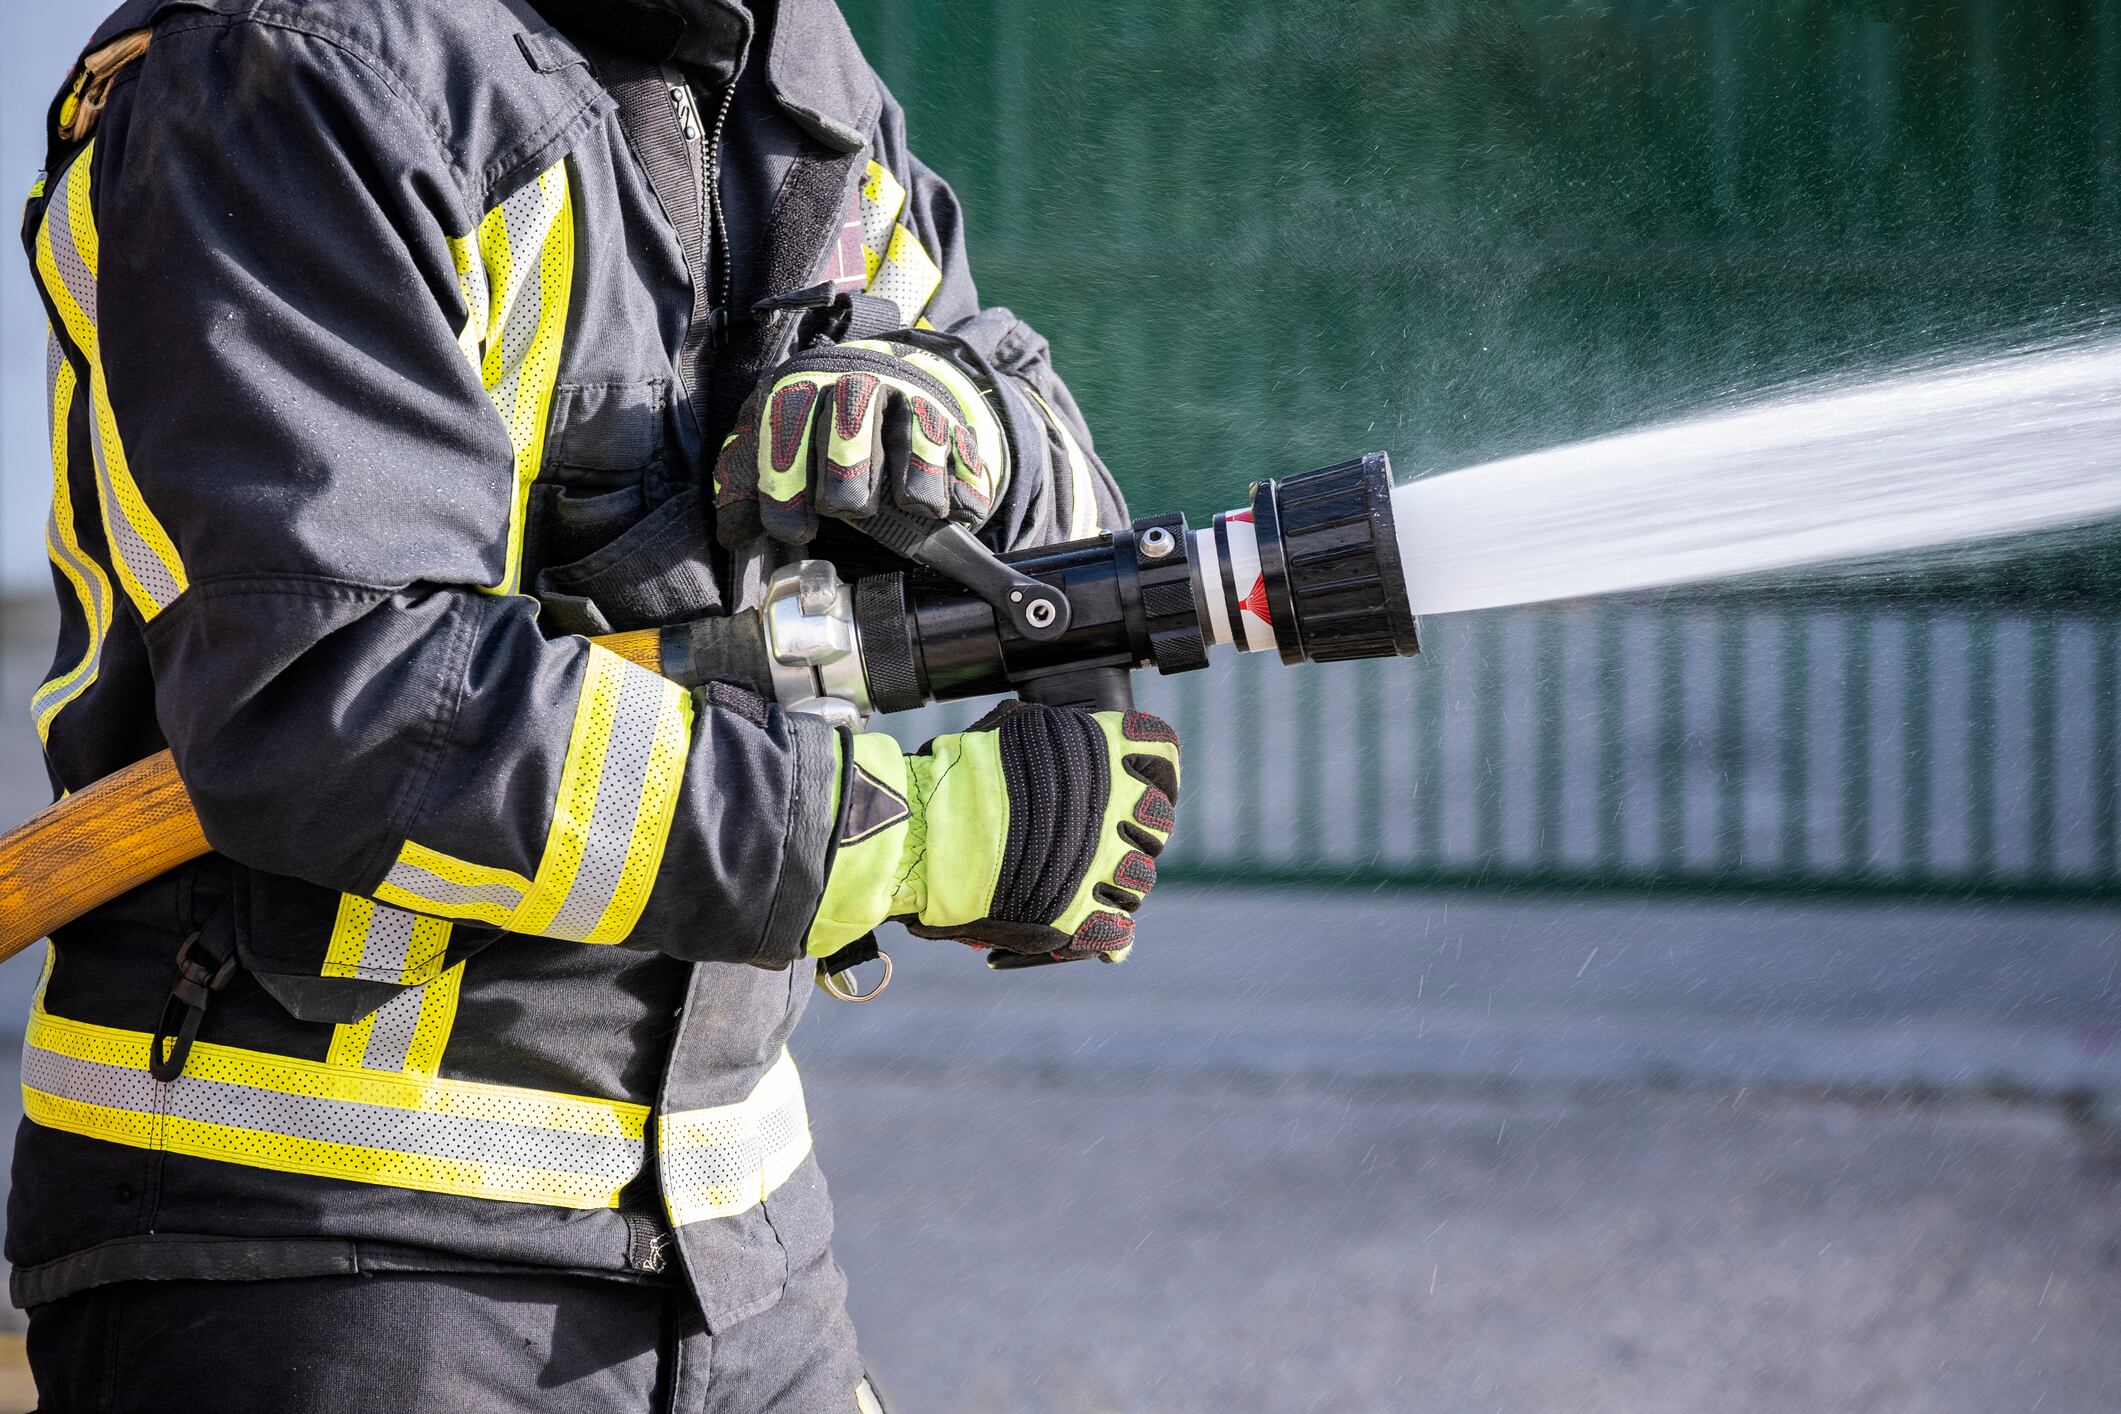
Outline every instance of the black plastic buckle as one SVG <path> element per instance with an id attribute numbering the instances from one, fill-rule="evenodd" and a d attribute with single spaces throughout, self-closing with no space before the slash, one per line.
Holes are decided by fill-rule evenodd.
<path id="1" fill-rule="evenodd" d="M 216 957 L 210 949 L 200 949 L 206 956 L 205 963 L 192 956 L 204 933 L 200 929 L 186 938 L 175 959 L 178 980 L 172 989 L 150 1044 L 149 1072 L 158 1082 L 171 1083 L 180 1078 L 212 995 L 224 989 L 239 964 L 236 956 Z"/>
<path id="2" fill-rule="evenodd" d="M 896 303 L 859 292 L 838 290 L 833 283 L 827 282 L 758 300 L 750 309 L 751 319 L 766 319 L 787 310 L 802 313 L 794 347 L 807 348 L 884 335 L 904 328 L 905 322 Z"/>

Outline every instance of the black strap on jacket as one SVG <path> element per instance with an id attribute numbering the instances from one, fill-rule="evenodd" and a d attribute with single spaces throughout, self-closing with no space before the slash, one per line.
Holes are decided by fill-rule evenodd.
<path id="1" fill-rule="evenodd" d="M 239 965 L 231 937 L 226 953 L 212 926 L 227 903 L 223 902 L 205 922 L 186 937 L 174 960 L 178 975 L 150 1043 L 149 1072 L 156 1081 L 170 1084 L 181 1076 L 212 995 L 223 990 Z"/>
<path id="2" fill-rule="evenodd" d="M 584 47 L 596 76 L 618 104 L 620 123 L 680 241 L 693 289 L 693 309 L 680 364 L 704 446 L 714 428 L 727 427 L 754 385 L 764 375 L 796 313 L 786 310 L 736 316 L 714 307 L 710 221 L 714 207 L 712 134 L 689 139 L 676 92 L 689 93 L 681 70 Z M 759 248 L 766 254 L 758 285 L 770 293 L 799 290 L 813 281 L 823 253 L 837 231 L 865 153 L 830 151 L 807 140 L 780 187 Z M 767 550 L 762 541 L 734 555 L 730 570 L 733 609 L 755 607 L 765 586 Z M 710 462 L 719 448 L 703 447 Z"/>

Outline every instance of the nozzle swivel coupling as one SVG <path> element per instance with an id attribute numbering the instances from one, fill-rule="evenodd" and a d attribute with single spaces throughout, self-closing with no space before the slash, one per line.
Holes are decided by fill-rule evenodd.
<path id="1" fill-rule="evenodd" d="M 1234 643 L 1242 652 L 1274 650 L 1289 664 L 1412 655 L 1419 651 L 1418 629 L 1405 588 L 1393 518 L 1389 457 L 1378 451 L 1349 462 L 1280 480 L 1255 482 L 1248 507 L 1216 516 L 1212 528 L 1195 533 L 1199 591 L 1212 643 Z"/>

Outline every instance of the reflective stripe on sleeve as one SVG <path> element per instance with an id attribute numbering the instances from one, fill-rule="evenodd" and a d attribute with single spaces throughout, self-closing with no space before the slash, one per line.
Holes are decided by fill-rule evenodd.
<path id="1" fill-rule="evenodd" d="M 919 318 L 940 285 L 943 275 L 913 229 L 901 219 L 908 205 L 906 189 L 886 167 L 873 161 L 868 164 L 860 195 L 860 219 L 867 280 L 865 294 L 893 301 L 902 320 L 910 324 Z"/>
<path id="2" fill-rule="evenodd" d="M 513 497 L 503 573 L 493 592 L 516 593 L 520 585 L 523 539 L 530 488 L 541 473 L 550 408 L 558 376 L 574 281 L 575 245 L 571 182 L 564 159 L 488 213 L 471 233 L 449 242 L 468 318 L 459 342 L 480 371 L 482 383 L 507 429 L 515 454 Z"/>
<path id="3" fill-rule="evenodd" d="M 1070 497 L 1070 515 L 1067 539 L 1074 540 L 1095 538 L 1101 532 L 1094 483 L 1087 456 L 1065 422 L 1035 388 L 1023 384 L 1061 442 L 1064 449 L 1069 471 Z"/>
<path id="4" fill-rule="evenodd" d="M 41 685 L 32 699 L 33 719 L 41 742 L 49 743 L 51 726 L 58 713 L 96 681 L 112 613 L 112 588 L 101 566 L 81 548 L 76 530 L 71 479 L 71 427 L 78 377 L 54 335 L 47 330 L 47 360 L 53 489 L 46 539 L 48 556 L 72 589 L 85 622 L 87 641 L 79 662 Z"/>
<path id="5" fill-rule="evenodd" d="M 91 451 L 102 521 L 119 582 L 144 619 L 151 620 L 188 588 L 188 577 L 173 542 L 148 506 L 132 476 L 111 403 L 100 354 L 97 280 L 101 249 L 93 214 L 91 185 L 95 144 L 92 140 L 69 167 L 37 230 L 35 261 L 38 274 L 67 334 L 81 354 L 89 373 Z"/>
<path id="6" fill-rule="evenodd" d="M 658 1118 L 658 1150 L 666 1208 L 673 1227 L 739 1214 L 764 1201 L 787 1180 L 811 1150 L 811 1134 L 799 1075 L 791 1056 L 785 1050 L 747 1098 L 731 1105 L 665 1114 Z"/>
<path id="7" fill-rule="evenodd" d="M 629 935 L 647 903 L 665 848 L 684 774 L 693 718 L 692 698 L 676 685 L 592 644 L 548 833 L 535 879 L 466 861 L 409 840 L 375 896 L 388 903 L 430 914 L 473 920 L 519 932 L 591 943 L 617 943 Z"/>
<path id="8" fill-rule="evenodd" d="M 645 1106 L 434 1077 L 384 1074 L 202 1042 L 193 1045 L 183 1076 L 165 1085 L 147 1071 L 151 1036 L 51 1016 L 39 1000 L 32 1011 L 22 1069 L 26 1113 L 37 1124 L 95 1139 L 259 1168 L 433 1192 L 581 1209 L 616 1207 L 620 1191 L 644 1163 Z"/>

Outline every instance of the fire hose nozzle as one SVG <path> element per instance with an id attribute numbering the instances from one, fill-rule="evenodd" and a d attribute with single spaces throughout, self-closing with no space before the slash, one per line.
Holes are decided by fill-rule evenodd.
<path id="1" fill-rule="evenodd" d="M 828 564 L 807 561 L 775 572 L 759 613 L 774 693 L 782 706 L 846 724 L 931 703 L 1013 691 L 1035 702 L 1105 708 L 1130 706 L 1130 673 L 1151 667 L 1166 675 L 1205 668 L 1213 645 L 1229 642 L 1242 651 L 1274 651 L 1288 664 L 1413 655 L 1420 645 L 1398 554 L 1389 459 L 1381 452 L 1298 476 L 1254 483 L 1247 507 L 1216 516 L 1212 528 L 1193 532 L 1180 514 L 1148 517 L 1094 539 L 997 555 L 961 533 L 961 546 L 916 568 L 843 584 Z M 1059 606 L 1043 622 L 1025 622 L 1022 604 Z"/>

